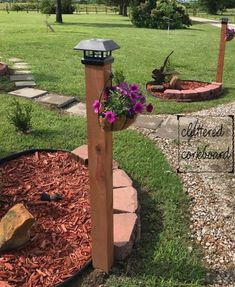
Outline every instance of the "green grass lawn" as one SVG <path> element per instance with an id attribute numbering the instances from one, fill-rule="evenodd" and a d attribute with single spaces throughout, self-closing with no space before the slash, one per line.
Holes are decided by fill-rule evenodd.
<path id="1" fill-rule="evenodd" d="M 114 134 L 114 156 L 121 166 L 132 178 L 136 187 L 139 191 L 139 200 L 141 207 L 141 216 L 142 228 L 141 241 L 135 249 L 129 261 L 130 267 L 128 272 L 119 268 L 119 274 L 112 273 L 105 286 L 116 287 L 141 286 L 145 287 L 150 286 L 164 287 L 169 286 L 203 286 L 205 271 L 200 262 L 200 257 L 189 238 L 188 203 L 188 197 L 182 190 L 182 185 L 178 177 L 170 167 L 162 153 L 158 150 L 152 142 L 134 131 L 122 131 Z M 85 122 L 83 118 L 69 116 L 54 111 L 50 111 L 41 106 L 33 103 L 33 111 L 32 132 L 26 135 L 17 133 L 7 119 L 7 111 L 12 101 L 8 95 L 0 93 L 0 157 L 23 150 L 33 148 L 43 148 L 66 149 L 71 150 L 86 142 L 86 133 Z M 26 103 L 25 99 L 19 99 L 20 104 Z M 190 253 L 189 246 L 194 247 Z"/>
<path id="2" fill-rule="evenodd" d="M 188 79 L 208 81 L 214 81 L 216 72 L 220 32 L 218 28 L 202 24 L 193 25 L 190 29 L 170 31 L 170 36 L 166 31 L 134 28 L 128 18 L 112 15 L 64 15 L 64 25 L 54 25 L 55 33 L 47 32 L 45 24 L 45 16 L 37 13 L 15 12 L 9 14 L 0 10 L 0 54 L 6 62 L 10 56 L 20 57 L 30 64 L 39 87 L 43 89 L 68 95 L 73 95 L 84 101 L 84 68 L 80 61 L 83 54 L 72 49 L 80 40 L 94 37 L 111 38 L 120 45 L 121 49 L 114 52 L 115 61 L 113 65 L 114 70 L 119 69 L 124 70 L 128 81 L 140 83 L 144 90 L 146 81 L 151 80 L 151 72 L 155 67 L 159 67 L 168 53 L 173 50 L 172 64 L 181 74 L 181 79 Z M 234 100 L 235 96 L 235 86 L 234 82 L 235 72 L 234 66 L 235 62 L 235 41 L 228 43 L 226 51 L 224 74 L 224 85 L 226 89 L 226 96 L 217 100 L 194 103 L 178 103 L 158 100 L 149 96 L 149 100 L 155 105 L 155 113 L 177 113 L 198 110 Z M 54 24 L 55 14 L 48 19 L 50 23 Z"/>

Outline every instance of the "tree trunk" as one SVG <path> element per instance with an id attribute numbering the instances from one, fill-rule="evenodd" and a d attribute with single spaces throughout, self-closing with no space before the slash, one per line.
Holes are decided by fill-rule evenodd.
<path id="1" fill-rule="evenodd" d="M 123 9 L 122 16 L 128 16 L 127 13 L 127 5 L 128 7 L 127 3 L 124 3 L 123 5 Z"/>
<path id="2" fill-rule="evenodd" d="M 56 22 L 61 24 L 63 23 L 62 16 L 62 7 L 61 0 L 57 0 L 56 5 Z"/>
<path id="3" fill-rule="evenodd" d="M 123 13 L 124 0 L 120 0 L 119 5 L 119 15 L 122 15 Z"/>

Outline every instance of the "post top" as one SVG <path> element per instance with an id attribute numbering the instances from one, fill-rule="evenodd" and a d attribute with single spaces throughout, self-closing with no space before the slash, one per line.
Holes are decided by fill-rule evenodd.
<path id="1" fill-rule="evenodd" d="M 108 51 L 112 51 L 120 48 L 120 46 L 116 44 L 113 40 L 109 39 L 97 39 L 93 38 L 95 39 L 89 39 L 80 41 L 74 48 L 76 50 L 81 50 L 86 51 L 84 50 L 93 51 L 101 51 L 105 52 Z"/>
<path id="2" fill-rule="evenodd" d="M 228 18 L 224 17 L 221 19 L 221 24 L 228 24 Z"/>

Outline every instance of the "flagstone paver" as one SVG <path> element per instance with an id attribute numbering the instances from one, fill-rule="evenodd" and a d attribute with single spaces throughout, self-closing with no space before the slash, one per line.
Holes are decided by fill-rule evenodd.
<path id="1" fill-rule="evenodd" d="M 15 63 L 19 62 L 23 62 L 23 60 L 19 58 L 15 57 L 13 57 L 9 59 L 10 61 Z"/>
<path id="2" fill-rule="evenodd" d="M 86 116 L 86 104 L 81 102 L 77 103 L 76 103 L 69 107 L 70 108 L 65 109 L 66 112 L 76 115 L 81 116 Z"/>
<path id="3" fill-rule="evenodd" d="M 17 75 L 11 75 L 10 77 L 10 81 L 16 81 L 14 82 L 19 81 L 30 81 L 34 80 L 34 77 L 32 75 L 28 74 L 21 74 Z"/>
<path id="4" fill-rule="evenodd" d="M 31 68 L 30 67 L 27 63 L 15 63 L 12 67 L 12 68 L 17 70 L 18 69 L 23 69 L 21 70 L 27 69 Z"/>
<path id="5" fill-rule="evenodd" d="M 62 108 L 70 104 L 75 101 L 75 98 L 73 97 L 58 95 L 53 94 L 49 94 L 45 96 L 39 98 L 38 101 L 45 104 L 49 104 L 58 108 Z"/>
<path id="6" fill-rule="evenodd" d="M 21 89 L 20 89 L 13 91 L 9 93 L 11 95 L 23 97 L 31 99 L 33 99 L 44 95 L 47 94 L 47 91 L 37 89 L 29 88 L 23 88 Z"/>
<path id="7" fill-rule="evenodd" d="M 136 120 L 134 124 L 134 126 L 136 126 L 149 129 L 156 129 L 160 126 L 164 119 L 164 117 L 160 116 L 153 116 L 139 115 Z"/>
<path id="8" fill-rule="evenodd" d="M 36 85 L 37 84 L 33 81 L 17 81 L 16 83 L 15 81 L 15 85 L 17 88 L 30 87 L 35 87 Z"/>
<path id="9" fill-rule="evenodd" d="M 13 70 L 12 73 L 12 75 L 30 75 L 33 73 L 29 70 Z"/>

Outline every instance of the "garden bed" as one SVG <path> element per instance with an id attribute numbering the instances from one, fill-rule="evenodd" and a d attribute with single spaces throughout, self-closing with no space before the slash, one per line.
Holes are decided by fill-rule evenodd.
<path id="1" fill-rule="evenodd" d="M 185 80 L 180 82 L 180 89 L 170 89 L 169 86 L 169 82 L 163 83 L 164 91 L 159 91 L 152 86 L 154 85 L 148 84 L 146 88 L 149 92 L 155 97 L 168 100 L 172 100 L 182 102 L 187 102 L 207 100 L 213 99 L 219 97 L 222 93 L 222 85 L 223 84 L 214 82 L 212 83 L 197 81 L 187 81 Z"/>
<path id="2" fill-rule="evenodd" d="M 44 151 L 36 151 L 30 154 L 25 154 L 10 160 L 5 159 L 0 161 L 0 169 L 2 188 L 0 195 L 0 219 L 15 203 L 23 203 L 36 220 L 31 231 L 30 241 L 25 245 L 20 248 L 0 254 L 0 280 L 8 282 L 11 286 L 40 287 L 54 286 L 64 281 L 73 275 L 90 261 L 91 255 L 91 240 L 90 233 L 91 229 L 90 210 L 90 206 L 88 198 L 88 169 L 75 160 L 69 152 L 59 151 L 54 152 Z M 40 198 L 43 191 L 51 195 L 57 193 L 62 194 L 62 200 L 56 202 L 52 201 L 41 201 Z"/>

